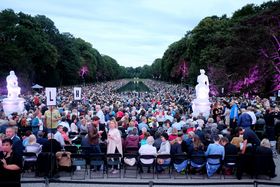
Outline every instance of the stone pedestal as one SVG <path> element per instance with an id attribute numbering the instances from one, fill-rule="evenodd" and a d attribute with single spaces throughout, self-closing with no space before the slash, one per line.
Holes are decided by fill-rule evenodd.
<path id="1" fill-rule="evenodd" d="M 193 111 L 192 115 L 193 117 L 197 117 L 200 113 L 201 114 L 205 117 L 208 118 L 210 114 L 210 108 L 211 102 L 210 104 L 209 100 L 204 100 L 194 99 L 192 103 L 192 107 Z"/>
<path id="2" fill-rule="evenodd" d="M 9 98 L 5 98 L 2 103 L 5 115 L 7 116 L 15 112 L 18 112 L 16 113 L 21 114 L 25 109 L 24 104 L 25 100 L 22 98 L 11 99 Z"/>

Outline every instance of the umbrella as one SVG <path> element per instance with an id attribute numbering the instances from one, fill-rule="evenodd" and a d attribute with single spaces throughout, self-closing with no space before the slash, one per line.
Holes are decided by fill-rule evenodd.
<path id="1" fill-rule="evenodd" d="M 43 87 L 43 86 L 36 84 L 30 88 L 35 89 L 42 89 Z"/>

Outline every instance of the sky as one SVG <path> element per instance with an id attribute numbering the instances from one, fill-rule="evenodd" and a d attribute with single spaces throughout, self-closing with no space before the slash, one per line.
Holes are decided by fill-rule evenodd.
<path id="1" fill-rule="evenodd" d="M 230 17 L 233 12 L 250 3 L 260 4 L 268 0 L 0 0 L 0 10 L 10 8 L 17 12 L 22 12 L 33 16 L 38 15 L 45 15 L 53 21 L 60 32 L 68 32 L 74 35 L 74 37 L 81 38 L 88 42 L 102 54 L 106 54 L 117 60 L 118 63 L 126 67 L 136 67 L 146 65 L 151 65 L 156 58 L 161 58 L 163 54 L 170 44 L 181 39 L 187 31 L 191 30 L 205 17 L 214 15 L 221 16 L 225 14 Z"/>

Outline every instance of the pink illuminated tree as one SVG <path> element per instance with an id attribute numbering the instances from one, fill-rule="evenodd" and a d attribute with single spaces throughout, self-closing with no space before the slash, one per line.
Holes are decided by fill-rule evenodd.
<path id="1" fill-rule="evenodd" d="M 81 67 L 79 71 L 80 78 L 81 76 L 84 80 L 84 78 L 89 72 L 88 67 L 85 65 Z"/>

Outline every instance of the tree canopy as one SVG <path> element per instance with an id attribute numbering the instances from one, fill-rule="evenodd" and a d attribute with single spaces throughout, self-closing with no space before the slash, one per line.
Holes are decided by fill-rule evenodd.
<path id="1" fill-rule="evenodd" d="M 156 77 L 166 81 L 179 82 L 184 82 L 194 86 L 196 83 L 196 78 L 199 73 L 199 69 L 204 68 L 209 77 L 211 93 L 218 95 L 223 87 L 225 91 L 232 93 L 240 93 L 255 94 L 264 93 L 269 94 L 271 91 L 280 89 L 280 60 L 279 56 L 280 48 L 280 0 L 263 3 L 259 6 L 251 4 L 245 6 L 235 12 L 230 19 L 225 15 L 220 17 L 216 16 L 205 17 L 192 31 L 188 31 L 182 39 L 171 44 L 164 53 L 162 59 L 156 59 L 151 66 L 151 71 Z"/>
<path id="2" fill-rule="evenodd" d="M 25 84 L 30 85 L 36 83 L 46 86 L 54 86 L 78 84 L 83 82 L 104 81 L 112 80 L 122 78 L 126 76 L 124 72 L 126 69 L 118 64 L 116 60 L 111 57 L 106 55 L 102 55 L 89 43 L 80 38 L 76 38 L 69 33 L 62 33 L 55 27 L 54 22 L 45 16 L 39 15 L 33 17 L 22 12 L 16 13 L 12 9 L 7 9 L 0 12 L 0 75 L 1 83 L 5 84 L 4 80 L 10 70 L 15 70 L 17 74 Z M 81 70 L 85 71 L 81 74 Z"/>

